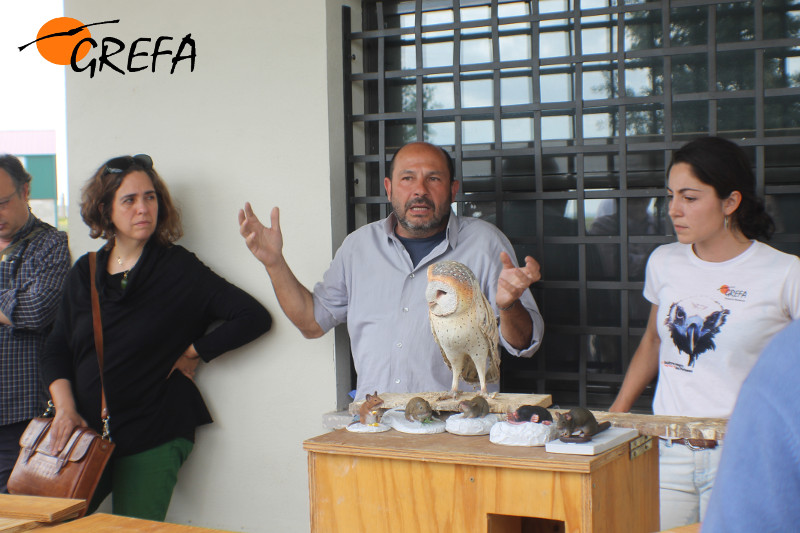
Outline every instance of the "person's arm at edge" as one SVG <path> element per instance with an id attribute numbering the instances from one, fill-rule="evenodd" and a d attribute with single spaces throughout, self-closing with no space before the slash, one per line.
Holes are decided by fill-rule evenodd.
<path id="1" fill-rule="evenodd" d="M 500 326 L 503 336 L 509 344 L 519 350 L 523 350 L 532 344 L 533 332 L 533 322 L 527 309 L 517 300 L 513 304 L 510 308 L 505 310 L 499 309 L 500 319 Z"/>
<path id="2" fill-rule="evenodd" d="M 29 254 L 34 254 L 33 259 L 40 264 L 40 269 L 34 273 L 34 278 L 31 283 L 25 283 L 24 287 L 0 291 L 0 324 L 29 329 L 35 329 L 52 322 L 59 301 L 64 279 L 71 263 L 66 234 L 57 232 L 52 236 L 46 232 L 37 238 L 35 247 L 29 247 Z M 11 320 L 12 315 L 18 317 L 13 324 Z"/>
<path id="3" fill-rule="evenodd" d="M 609 412 L 628 412 L 646 387 L 658 375 L 658 368 L 660 341 L 657 329 L 657 319 L 658 305 L 652 305 L 645 332 L 634 354 L 617 397 L 609 409 Z"/>
<path id="4" fill-rule="evenodd" d="M 284 313 L 306 338 L 318 338 L 325 333 L 314 318 L 314 306 L 312 293 L 298 281 L 282 255 L 280 262 L 266 269 L 271 280 L 275 294 Z"/>
<path id="5" fill-rule="evenodd" d="M 541 278 L 539 264 L 529 256 L 525 258 L 526 263 L 524 267 L 515 267 L 509 255 L 505 252 L 501 252 L 500 257 L 503 267 L 498 283 L 496 301 L 500 316 L 500 328 L 502 336 L 510 345 L 519 350 L 523 350 L 531 345 L 534 331 L 534 324 L 528 310 L 523 306 L 519 299 L 530 286 Z"/>
<path id="6" fill-rule="evenodd" d="M 279 210 L 276 206 L 271 213 L 271 227 L 267 228 L 260 222 L 254 213 L 250 204 L 246 203 L 244 209 L 239 211 L 240 232 L 251 252 L 266 268 L 279 304 L 289 320 L 297 327 L 306 338 L 318 338 L 325 333 L 314 317 L 314 305 L 312 293 L 300 283 L 290 268 L 282 253 L 282 237 L 279 220 Z"/>

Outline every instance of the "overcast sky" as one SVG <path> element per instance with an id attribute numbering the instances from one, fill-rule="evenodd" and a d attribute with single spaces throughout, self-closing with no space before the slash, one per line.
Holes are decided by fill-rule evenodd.
<path id="1" fill-rule="evenodd" d="M 33 44 L 21 52 L 17 48 L 34 40 L 41 26 L 49 20 L 63 16 L 63 0 L 0 0 L 0 108 L 0 130 L 56 130 L 56 142 L 59 203 L 62 195 L 67 195 L 67 181 L 65 122 L 65 67 L 55 65 L 43 59 Z"/>

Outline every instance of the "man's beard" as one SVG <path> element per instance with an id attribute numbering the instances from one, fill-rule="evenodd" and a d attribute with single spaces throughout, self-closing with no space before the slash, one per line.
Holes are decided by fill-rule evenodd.
<path id="1" fill-rule="evenodd" d="M 434 229 L 438 229 L 448 220 L 450 213 L 450 200 L 445 204 L 447 208 L 442 210 L 443 212 L 437 214 L 437 209 L 434 203 L 430 200 L 426 198 L 416 198 L 408 201 L 405 205 L 402 213 L 398 206 L 393 202 L 393 211 L 398 222 L 405 230 L 412 234 L 425 234 Z M 418 205 L 424 205 L 433 209 L 433 217 L 427 221 L 418 223 L 414 223 L 406 218 L 404 213 L 407 213 L 412 207 Z"/>

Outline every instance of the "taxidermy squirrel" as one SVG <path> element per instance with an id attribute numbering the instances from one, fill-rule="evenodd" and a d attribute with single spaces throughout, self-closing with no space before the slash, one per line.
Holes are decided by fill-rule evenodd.
<path id="1" fill-rule="evenodd" d="M 381 406 L 384 402 L 378 395 L 376 390 L 373 395 L 367 394 L 365 400 L 359 408 L 359 420 L 362 425 L 377 425 L 379 422 L 379 418 L 377 408 Z"/>

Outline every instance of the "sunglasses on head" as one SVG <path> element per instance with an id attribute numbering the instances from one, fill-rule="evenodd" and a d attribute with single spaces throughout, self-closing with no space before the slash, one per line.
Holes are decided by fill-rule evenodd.
<path id="1" fill-rule="evenodd" d="M 139 154 L 131 156 L 122 156 L 111 159 L 106 164 L 104 170 L 104 174 L 116 174 L 125 172 L 130 168 L 135 165 L 141 166 L 147 170 L 151 170 L 153 166 L 152 158 L 146 154 Z"/>

